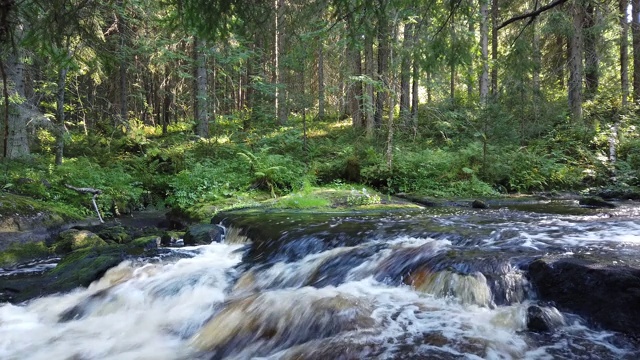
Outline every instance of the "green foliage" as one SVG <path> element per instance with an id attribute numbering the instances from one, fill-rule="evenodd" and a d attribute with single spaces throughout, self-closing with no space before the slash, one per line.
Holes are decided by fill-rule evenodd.
<path id="1" fill-rule="evenodd" d="M 245 189 L 249 183 L 249 179 L 244 173 L 237 163 L 215 163 L 209 160 L 195 163 L 186 169 L 180 172 L 168 181 L 169 189 L 166 200 L 167 205 L 178 207 L 184 209 L 199 203 L 214 201 L 220 198 L 230 197 L 236 193 Z"/>
<path id="2" fill-rule="evenodd" d="M 246 151 L 238 153 L 239 157 L 248 165 L 250 175 L 252 178 L 252 187 L 264 190 L 268 190 L 275 197 L 276 193 L 280 195 L 302 186 L 305 173 L 303 164 L 295 160 L 288 156 L 270 153 L 270 148 L 264 147 L 256 154 Z"/>

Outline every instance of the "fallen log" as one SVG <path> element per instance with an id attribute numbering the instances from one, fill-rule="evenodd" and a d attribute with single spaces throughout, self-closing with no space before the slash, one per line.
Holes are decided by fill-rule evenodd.
<path id="1" fill-rule="evenodd" d="M 96 199 L 98 195 L 102 194 L 102 190 L 98 189 L 85 187 L 86 188 L 80 188 L 72 186 L 68 184 L 65 184 L 65 188 L 66 187 L 79 193 L 85 193 L 92 194 L 92 203 L 97 214 L 100 222 L 104 223 L 103 219 L 100 214 L 99 209 L 96 202 Z"/>

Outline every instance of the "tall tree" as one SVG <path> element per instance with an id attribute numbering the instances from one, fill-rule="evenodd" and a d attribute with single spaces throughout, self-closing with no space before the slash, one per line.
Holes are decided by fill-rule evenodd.
<path id="1" fill-rule="evenodd" d="M 632 18 L 631 23 L 632 37 L 633 59 L 633 100 L 637 103 L 640 99 L 640 0 L 632 0 Z"/>
<path id="2" fill-rule="evenodd" d="M 196 134 L 201 137 L 206 138 L 210 135 L 209 134 L 208 88 L 207 64 L 206 59 L 206 41 L 196 37 L 194 41 L 195 87 L 195 108 Z"/>
<path id="3" fill-rule="evenodd" d="M 488 15 L 489 11 L 487 1 L 489 0 L 481 0 L 480 9 L 481 20 L 480 43 L 482 62 L 481 60 L 482 68 L 480 79 L 480 101 L 483 106 L 487 104 L 489 93 L 489 73 L 488 50 Z"/>
<path id="4" fill-rule="evenodd" d="M 620 65 L 620 81 L 622 101 L 622 106 L 626 107 L 628 103 L 629 91 L 629 78 L 628 39 L 628 27 L 627 12 L 629 4 L 629 0 L 619 0 L 619 6 L 618 13 L 620 28 L 620 53 L 619 57 Z"/>
<path id="5" fill-rule="evenodd" d="M 286 90 L 284 82 L 285 68 L 282 56 L 285 51 L 285 9 L 286 5 L 284 0 L 275 0 L 275 6 L 276 10 L 275 17 L 275 50 L 274 54 L 276 77 L 275 75 L 276 88 L 275 105 L 277 118 L 280 124 L 283 125 L 287 123 Z"/>
<path id="6" fill-rule="evenodd" d="M 410 119 L 410 94 L 412 54 L 413 24 L 411 21 L 404 24 L 403 33 L 402 51 L 401 55 L 400 84 L 400 118 L 407 126 Z"/>
<path id="7" fill-rule="evenodd" d="M 598 12 L 599 12 L 596 8 L 596 4 L 594 0 L 588 0 L 585 6 L 584 35 L 585 76 L 585 99 L 592 99 L 597 93 L 600 81 L 600 71 L 599 66 L 600 62 L 600 58 L 597 44 L 600 37 L 599 35 Z"/>
<path id="8" fill-rule="evenodd" d="M 575 122 L 582 120 L 582 107 L 583 59 L 583 37 L 584 17 L 585 11 L 581 0 L 574 0 L 571 7 L 572 23 L 572 33 L 569 50 L 569 63 L 570 67 L 568 91 L 568 100 L 572 118 Z"/>
<path id="9" fill-rule="evenodd" d="M 491 11 L 492 32 L 491 51 L 491 95 L 496 96 L 498 88 L 498 66 L 497 62 L 498 58 L 498 28 L 499 6 L 499 0 L 492 0 Z"/>
<path id="10" fill-rule="evenodd" d="M 376 94 L 376 105 L 374 123 L 376 128 L 381 128 L 384 106 L 388 102 L 389 76 L 390 39 L 391 29 L 388 13 L 390 10 L 388 6 L 388 0 L 379 0 L 379 6 L 377 10 L 377 21 L 378 44 L 377 80 L 380 88 Z"/>

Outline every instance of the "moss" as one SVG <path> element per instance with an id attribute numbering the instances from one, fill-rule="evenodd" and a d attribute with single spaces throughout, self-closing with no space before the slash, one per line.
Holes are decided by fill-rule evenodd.
<path id="1" fill-rule="evenodd" d="M 51 251 L 47 247 L 44 242 L 36 242 L 34 243 L 28 243 L 20 244 L 16 243 L 11 245 L 7 250 L 0 252 L 0 266 L 4 267 L 7 266 L 11 266 L 30 259 L 45 257 L 51 255 Z"/>
<path id="2" fill-rule="evenodd" d="M 93 281 L 100 278 L 108 269 L 119 264 L 125 257 L 124 249 L 120 246 L 105 246 L 107 247 L 81 249 L 74 251 L 63 258 L 59 264 L 49 273 L 52 278 L 51 285 L 59 291 L 64 291 L 69 290 L 78 286 L 87 286 Z"/>
<path id="3" fill-rule="evenodd" d="M 52 220 L 56 220 L 60 219 L 65 220 L 78 220 L 83 218 L 82 215 L 73 209 L 63 204 L 39 201 L 28 197 L 7 193 L 0 193 L 0 216 L 6 217 L 18 215 L 23 216 L 36 216 L 45 213 L 51 214 Z"/>
<path id="4" fill-rule="evenodd" d="M 52 250 L 56 253 L 63 254 L 80 249 L 106 246 L 109 244 L 97 235 L 89 231 L 84 230 L 70 229 L 60 233 L 57 239 L 52 246 Z"/>

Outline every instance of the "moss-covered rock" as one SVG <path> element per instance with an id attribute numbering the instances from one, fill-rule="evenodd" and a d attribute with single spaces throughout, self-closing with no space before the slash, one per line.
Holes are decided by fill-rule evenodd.
<path id="1" fill-rule="evenodd" d="M 107 241 L 111 241 L 115 243 L 122 244 L 130 243 L 133 238 L 132 232 L 127 230 L 125 227 L 118 225 L 114 226 L 103 226 L 97 233 L 101 238 Z"/>
<path id="2" fill-rule="evenodd" d="M 17 243 L 11 245 L 5 250 L 0 253 L 0 267 L 5 267 L 14 265 L 31 259 L 42 258 L 51 255 L 51 251 L 42 240 L 39 242 L 21 244 Z"/>
<path id="3" fill-rule="evenodd" d="M 107 242 L 97 235 L 89 231 L 85 230 L 70 229 L 60 233 L 54 242 L 52 248 L 55 253 L 62 254 L 81 249 L 108 246 Z"/>
<path id="4" fill-rule="evenodd" d="M 105 247 L 87 248 L 76 250 L 64 257 L 61 261 L 49 274 L 49 288 L 57 292 L 70 290 L 78 286 L 87 286 L 92 282 L 98 279 L 109 269 L 117 265 L 126 258 L 127 254 L 122 246 L 103 246 Z"/>

